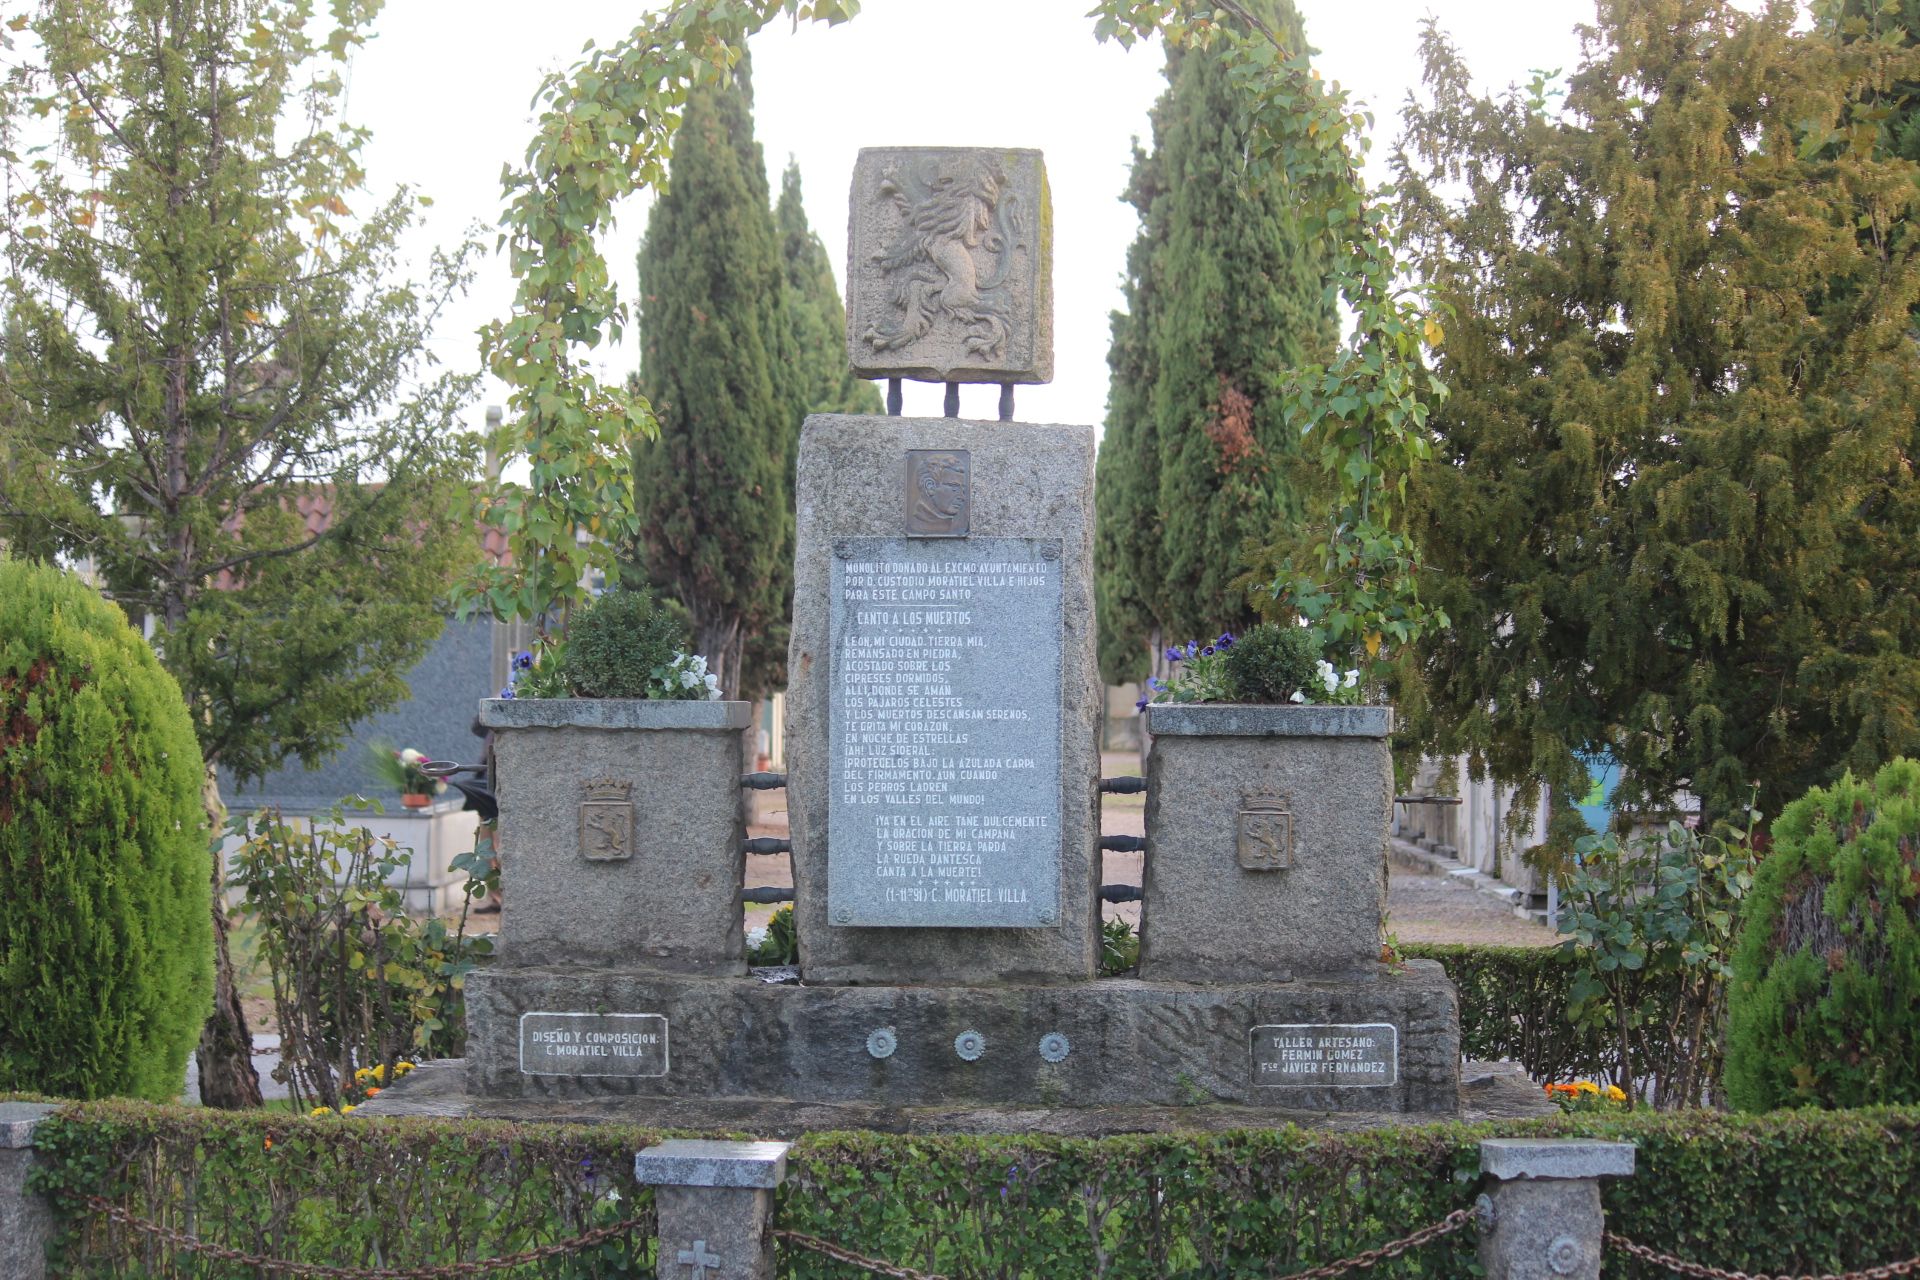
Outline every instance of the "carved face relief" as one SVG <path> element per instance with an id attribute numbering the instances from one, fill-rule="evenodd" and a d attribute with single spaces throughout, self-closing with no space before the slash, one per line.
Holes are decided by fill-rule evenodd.
<path id="1" fill-rule="evenodd" d="M 963 537 L 968 533 L 970 521 L 970 455 L 968 451 L 910 450 L 908 456 L 906 533 L 910 536 Z"/>

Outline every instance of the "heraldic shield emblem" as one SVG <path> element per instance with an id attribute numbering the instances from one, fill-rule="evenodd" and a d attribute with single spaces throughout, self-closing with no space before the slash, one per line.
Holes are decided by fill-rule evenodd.
<path id="1" fill-rule="evenodd" d="M 629 859 L 634 853 L 634 811 L 630 796 L 632 783 L 608 779 L 588 781 L 580 808 L 580 849 L 586 860 L 604 861 Z"/>

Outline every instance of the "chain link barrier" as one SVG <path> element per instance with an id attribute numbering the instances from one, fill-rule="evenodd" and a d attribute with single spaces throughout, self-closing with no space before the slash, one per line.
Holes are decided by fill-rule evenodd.
<path id="1" fill-rule="evenodd" d="M 1369 1269 L 1381 1262 L 1462 1229 L 1474 1218 L 1471 1207 L 1456 1210 L 1440 1220 L 1405 1237 L 1345 1259 L 1288 1275 L 1284 1280 L 1327 1280 L 1353 1271 Z M 798 1247 L 894 1280 L 948 1280 L 944 1276 L 893 1264 L 865 1256 L 817 1237 L 786 1230 L 776 1230 L 774 1234 L 781 1242 Z"/>
<path id="2" fill-rule="evenodd" d="M 1920 1275 L 1920 1257 L 1846 1273 L 1826 1273 L 1816 1276 L 1796 1276 L 1749 1273 L 1706 1266 L 1663 1253 L 1612 1232 L 1606 1232 L 1604 1238 L 1609 1247 L 1616 1248 L 1638 1259 L 1664 1268 L 1674 1274 L 1699 1280 L 1889 1280 Z"/>
<path id="3" fill-rule="evenodd" d="M 594 1229 L 571 1238 L 499 1258 L 410 1268 L 361 1268 L 273 1259 L 205 1241 L 188 1233 L 143 1219 L 100 1196 L 87 1196 L 83 1203 L 112 1220 L 183 1251 L 217 1260 L 247 1266 L 265 1274 L 300 1278 L 304 1280 L 447 1280 L 484 1275 L 585 1250 L 629 1233 L 648 1222 L 647 1218 L 635 1218 Z"/>

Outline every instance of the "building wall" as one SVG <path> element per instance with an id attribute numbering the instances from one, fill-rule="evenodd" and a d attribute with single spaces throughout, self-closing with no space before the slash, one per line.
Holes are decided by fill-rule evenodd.
<path id="1" fill-rule="evenodd" d="M 353 727 L 342 750 L 312 770 L 294 762 L 241 790 L 223 770 L 222 793 L 230 809 L 237 811 L 272 804 L 297 813 L 326 809 L 344 797 L 356 794 L 380 798 L 389 810 L 398 807 L 397 797 L 374 777 L 368 765 L 369 744 L 383 740 L 398 748 L 412 747 L 434 758 L 478 762 L 482 742 L 471 731 L 480 700 L 498 691 L 492 677 L 495 624 L 487 619 L 450 620 L 430 651 L 406 676 L 413 697 Z"/>

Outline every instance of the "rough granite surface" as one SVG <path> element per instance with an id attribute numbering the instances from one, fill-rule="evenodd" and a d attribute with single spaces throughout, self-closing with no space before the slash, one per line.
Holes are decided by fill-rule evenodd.
<path id="1" fill-rule="evenodd" d="M 784 1180 L 789 1144 L 782 1142 L 751 1142 L 697 1139 L 671 1139 L 641 1150 L 635 1157 L 635 1178 L 641 1185 L 665 1185 L 773 1189 Z"/>
<path id="2" fill-rule="evenodd" d="M 1389 746 L 1385 737 L 1259 736 L 1241 733 L 1156 733 L 1148 767 L 1140 976 L 1152 980 L 1230 983 L 1364 972 L 1378 964 L 1387 884 L 1387 851 L 1393 776 Z M 1240 865 L 1240 812 L 1262 804 L 1277 804 L 1291 815 L 1291 867 L 1252 871 Z M 1273 717 L 1282 708 L 1239 708 Z M 1149 708 L 1149 729 L 1161 721 L 1157 708 Z"/>
<path id="3" fill-rule="evenodd" d="M 1636 1148 L 1633 1143 L 1572 1139 L 1485 1139 L 1480 1144 L 1482 1174 L 1504 1180 L 1533 1179 L 1577 1179 L 1632 1176 L 1635 1169 Z"/>
<path id="4" fill-rule="evenodd" d="M 27 1103 L 0 1103 L 0 1275 L 10 1280 L 40 1280 L 47 1275 L 46 1249 L 56 1227 L 51 1206 L 39 1194 L 29 1194 L 25 1188 L 27 1176 L 33 1167 L 32 1134 L 39 1122 L 59 1109 L 55 1105 Z"/>
<path id="5" fill-rule="evenodd" d="M 475 1096 L 568 1102 L 631 1096 L 699 1100 L 755 1098 L 882 1108 L 962 1107 L 1097 1108 L 1226 1105 L 1277 1110 L 1454 1113 L 1461 1098 L 1457 997 L 1437 963 L 1417 961 L 1396 972 L 1381 968 L 1347 980 L 1208 987 L 1113 978 L 1074 986 L 1035 983 L 988 986 L 772 986 L 753 979 L 686 979 L 638 973 L 491 968 L 468 977 L 469 1052 L 465 1090 Z M 563 1011 L 660 1014 L 668 1019 L 672 1070 L 656 1078 L 527 1076 L 515 1060 L 521 1013 Z M 1261 1025 L 1391 1023 L 1399 1030 L 1398 1082 L 1390 1087 L 1269 1087 L 1254 1084 L 1249 1029 Z M 1050 1062 L 1041 1041 L 1063 1036 L 1066 1056 Z"/>
<path id="6" fill-rule="evenodd" d="M 1492 1229 L 1480 1231 L 1478 1257 L 1488 1277 L 1539 1277 L 1544 1280 L 1599 1280 L 1604 1222 L 1599 1182 L 1590 1180 L 1522 1181 L 1493 1183 L 1486 1192 L 1493 1211 Z"/>
<path id="7" fill-rule="evenodd" d="M 661 1280 L 772 1280 L 775 1275 L 774 1192 L 765 1189 L 659 1186 L 653 1191 L 657 1215 L 658 1258 L 656 1276 Z"/>
<path id="8" fill-rule="evenodd" d="M 1102 693 L 1096 674 L 1092 560 L 1093 431 L 1089 428 L 926 418 L 814 415 L 804 426 L 799 458 L 797 547 L 786 731 L 797 921 L 803 974 L 813 983 L 1072 981 L 1092 978 L 1099 958 L 1097 735 Z M 979 536 L 1054 539 L 1060 541 L 1064 620 L 1061 641 L 1061 919 L 1053 928 L 866 929 L 830 923 L 827 903 L 830 576 L 836 538 L 901 536 L 907 449 L 968 449 L 971 453 L 972 533 Z"/>
<path id="9" fill-rule="evenodd" d="M 794 1139 L 812 1132 L 859 1129 L 903 1133 L 1040 1134 L 1068 1137 L 1099 1137 L 1125 1133 L 1217 1132 L 1289 1125 L 1333 1131 L 1356 1131 L 1409 1123 L 1405 1115 L 1381 1111 L 1322 1112 L 1278 1107 L 1255 1108 L 1223 1104 L 1094 1108 L 948 1105 L 905 1107 L 870 1104 L 800 1103 L 782 1099 L 736 1098 L 710 1099 L 615 1097 L 589 1099 L 487 1098 L 467 1092 L 465 1059 L 428 1062 L 357 1110 L 355 1118 L 404 1115 L 578 1123 L 626 1123 L 714 1134 L 751 1133 L 772 1138 Z M 1469 1123 L 1541 1118 L 1558 1112 L 1517 1063 L 1464 1063 L 1458 1111 L 1450 1118 Z"/>
<path id="10" fill-rule="evenodd" d="M 1028 149 L 916 147 L 862 149 L 856 162 L 850 197 L 847 334 L 849 363 L 857 377 L 969 382 L 1044 383 L 1052 377 L 1051 202 L 1041 152 Z"/>
<path id="11" fill-rule="evenodd" d="M 1146 708 L 1147 731 L 1154 736 L 1342 737 L 1387 738 L 1392 732 L 1393 708 L 1384 706 L 1209 704 L 1156 704 Z"/>
<path id="12" fill-rule="evenodd" d="M 512 904 L 503 916 L 498 965 L 605 966 L 734 975 L 745 971 L 740 893 L 744 872 L 743 737 L 731 711 L 715 727 L 696 729 L 498 728 L 496 746 L 500 813 L 496 843 L 501 855 L 503 894 Z M 591 783 L 604 780 L 628 786 L 632 809 L 631 856 L 591 861 L 581 851 L 582 806 Z M 745 704 L 686 704 L 718 709 Z"/>

